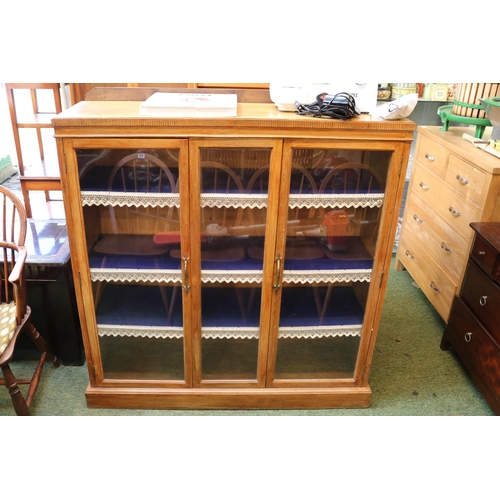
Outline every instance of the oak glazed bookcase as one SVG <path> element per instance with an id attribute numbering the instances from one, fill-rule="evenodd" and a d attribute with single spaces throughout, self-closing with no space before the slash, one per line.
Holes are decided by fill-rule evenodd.
<path id="1" fill-rule="evenodd" d="M 371 394 L 368 378 L 383 304 L 414 124 L 409 120 L 378 121 L 365 114 L 346 121 L 308 117 L 280 111 L 272 104 L 239 103 L 237 118 L 141 117 L 139 101 L 82 101 L 54 118 L 75 285 L 90 381 L 85 394 L 89 407 L 148 408 L 316 408 L 369 406 Z"/>

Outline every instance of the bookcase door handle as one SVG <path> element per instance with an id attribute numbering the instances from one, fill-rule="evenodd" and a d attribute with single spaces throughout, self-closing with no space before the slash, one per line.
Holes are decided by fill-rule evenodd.
<path id="1" fill-rule="evenodd" d="M 186 293 L 190 291 L 191 285 L 190 287 L 189 282 L 188 265 L 190 260 L 189 257 L 184 257 L 182 258 L 183 266 L 183 284 L 182 288 Z"/>
<path id="2" fill-rule="evenodd" d="M 279 290 L 281 287 L 281 263 L 282 259 L 280 255 L 278 255 L 275 259 L 276 265 L 275 284 L 274 283 L 273 287 L 275 290 Z"/>

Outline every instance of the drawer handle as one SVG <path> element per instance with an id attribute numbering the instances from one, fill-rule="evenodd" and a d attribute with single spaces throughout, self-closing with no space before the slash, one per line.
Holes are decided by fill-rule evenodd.
<path id="1" fill-rule="evenodd" d="M 482 296 L 481 298 L 480 296 L 479 302 L 481 306 L 485 306 L 487 302 L 487 298 L 489 297 L 485 296 Z"/>
<path id="2" fill-rule="evenodd" d="M 468 332 L 466 333 L 465 334 L 465 341 L 467 342 L 471 342 L 472 338 L 472 332 Z"/>
<path id="3" fill-rule="evenodd" d="M 422 183 L 424 182 L 420 182 L 419 186 L 423 189 L 425 190 L 429 190 L 429 186 L 424 184 Z"/>
<path id="4" fill-rule="evenodd" d="M 445 251 L 451 253 L 454 251 L 452 249 L 446 246 L 444 242 L 441 243 L 441 248 Z"/>
<path id="5" fill-rule="evenodd" d="M 436 158 L 428 154 L 425 154 L 425 158 L 432 162 L 436 160 Z"/>
<path id="6" fill-rule="evenodd" d="M 421 219 L 415 214 L 413 217 L 416 222 L 420 224 L 421 223 L 424 221 Z"/>
<path id="7" fill-rule="evenodd" d="M 460 176 L 460 174 L 458 174 L 457 173 L 456 178 L 461 184 L 465 184 L 464 185 L 469 183 L 469 180 Z"/>
<path id="8" fill-rule="evenodd" d="M 479 251 L 478 254 L 478 256 L 482 257 L 485 256 L 486 252 L 484 251 Z"/>
<path id="9" fill-rule="evenodd" d="M 406 255 L 406 256 L 412 259 L 414 259 L 414 257 L 407 249 L 405 253 Z"/>
<path id="10" fill-rule="evenodd" d="M 454 210 L 452 206 L 451 207 L 450 205 L 449 210 L 452 214 L 453 216 L 458 217 L 461 215 L 461 212 Z"/>
<path id="11" fill-rule="evenodd" d="M 433 281 L 430 283 L 430 287 L 435 291 L 439 293 L 441 293 L 441 289 L 437 288 L 434 283 Z"/>

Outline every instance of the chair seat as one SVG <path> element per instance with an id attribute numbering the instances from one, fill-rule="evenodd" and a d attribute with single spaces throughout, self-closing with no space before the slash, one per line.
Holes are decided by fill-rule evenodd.
<path id="1" fill-rule="evenodd" d="M 1 303 L 0 306 L 0 357 L 7 347 L 13 336 L 15 332 L 17 327 L 16 314 L 16 305 L 13 301 L 9 303 Z"/>

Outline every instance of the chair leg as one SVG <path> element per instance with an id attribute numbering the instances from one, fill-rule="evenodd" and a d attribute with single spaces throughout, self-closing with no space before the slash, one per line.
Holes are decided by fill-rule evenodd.
<path id="1" fill-rule="evenodd" d="M 95 294 L 94 305 L 97 311 L 97 307 L 106 285 L 106 282 L 102 281 L 98 281 L 97 284 Z M 107 263 L 107 259 L 105 255 L 101 263 L 101 268 L 105 268 Z"/>
<path id="2" fill-rule="evenodd" d="M 175 302 L 176 302 L 177 293 L 180 288 L 180 286 L 178 285 L 174 285 L 173 287 L 171 299 L 170 303 L 170 307 L 168 313 L 168 325 L 172 325 L 172 319 L 174 311 Z"/>
<path id="3" fill-rule="evenodd" d="M 55 367 L 59 367 L 60 363 L 59 359 L 54 355 L 48 345 L 43 338 L 32 324 L 30 321 L 26 325 L 26 330 L 28 334 L 29 334 L 33 341 L 39 349 L 47 354 L 47 358 L 52 362 Z"/>
<path id="4" fill-rule="evenodd" d="M 94 304 L 96 309 L 104 290 L 106 283 L 101 281 L 99 281 L 96 288 Z"/>
<path id="5" fill-rule="evenodd" d="M 235 290 L 239 306 L 243 321 L 246 323 L 247 319 L 245 303 L 241 288 L 237 287 L 236 286 Z"/>
<path id="6" fill-rule="evenodd" d="M 11 370 L 9 364 L 1 365 L 1 368 L 5 382 L 5 386 L 6 386 L 9 392 L 12 402 L 15 411 L 18 416 L 30 416 L 28 404 L 25 399 L 20 390 L 17 379 L 16 379 Z"/>
<path id="7" fill-rule="evenodd" d="M 323 307 L 321 312 L 320 315 L 320 320 L 319 324 L 322 325 L 323 323 L 324 318 L 328 309 L 331 296 L 333 289 L 332 285 L 330 284 L 329 283 L 327 290 L 326 296 L 323 303 Z"/>
<path id="8" fill-rule="evenodd" d="M 168 287 L 161 285 L 159 285 L 160 293 L 164 307 L 167 312 L 167 316 L 170 309 L 170 305 L 166 289 Z"/>

